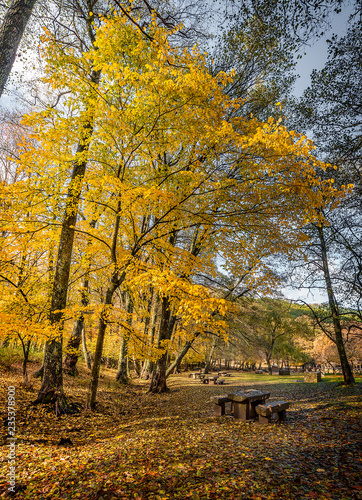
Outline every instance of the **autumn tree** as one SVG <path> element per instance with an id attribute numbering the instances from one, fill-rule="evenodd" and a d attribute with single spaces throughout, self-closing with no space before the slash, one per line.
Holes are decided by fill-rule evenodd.
<path id="1" fill-rule="evenodd" d="M 72 115 L 72 126 L 73 128 L 70 137 L 72 137 L 71 141 L 68 141 L 69 147 L 73 140 L 74 141 L 73 137 L 76 137 L 77 133 L 80 129 L 81 133 L 83 129 L 82 113 L 84 117 L 88 111 L 87 104 L 87 99 L 89 99 L 91 94 L 87 93 L 87 89 L 89 89 L 89 81 L 82 79 L 81 75 L 78 81 L 74 81 L 74 77 L 73 75 L 74 86 L 74 90 L 77 89 L 76 91 L 82 96 L 78 103 L 78 109 L 80 113 L 76 120 Z M 51 137 L 52 134 L 57 132 L 52 128 L 53 123 L 57 118 L 57 113 L 55 110 L 50 113 L 46 113 L 41 115 L 35 115 L 28 120 L 29 126 L 33 126 L 38 134 L 37 137 L 40 141 L 44 141 L 46 136 Z M 64 157 L 64 153 L 65 155 L 71 154 L 69 149 L 62 152 L 61 154 L 59 150 L 57 152 L 58 158 L 56 159 L 51 157 L 51 153 L 48 149 L 49 156 L 44 155 L 44 148 L 41 150 L 31 149 L 25 152 L 23 156 L 23 161 L 29 165 L 37 159 L 37 160 L 41 159 L 38 156 L 42 150 L 42 156 L 43 160 L 39 163 L 37 163 L 37 169 L 41 165 L 50 164 L 58 166 L 56 168 L 62 167 L 59 163 L 59 159 Z M 79 201 L 79 191 L 77 187 L 77 190 L 70 189 L 68 192 L 67 197 L 69 203 L 72 208 L 67 225 L 72 230 L 74 226 L 76 215 L 73 206 L 77 199 Z M 52 47 L 55 55 L 52 61 L 59 60 L 63 57 L 64 63 L 68 64 L 67 70 L 72 71 L 74 67 L 72 64 L 72 58 L 63 53 L 59 46 L 55 43 Z M 114 264 L 115 252 L 117 249 L 119 234 L 119 226 L 121 222 L 120 213 L 116 218 L 114 222 L 115 223 L 113 237 L 113 242 L 111 245 L 112 253 L 111 258 Z M 118 280 L 117 276 L 118 270 L 115 270 L 114 279 L 113 277 L 114 286 L 109 292 L 107 296 L 106 301 L 105 307 L 111 304 L 112 297 L 114 292 L 121 282 L 122 282 L 123 278 L 122 272 L 119 276 L 120 281 L 118 284 Z M 63 82 L 63 85 L 68 86 L 69 90 L 68 81 L 69 81 L 64 70 L 64 64 L 62 70 L 62 75 L 60 80 L 60 73 L 57 74 L 54 70 L 50 81 L 57 81 L 58 89 L 60 86 L 60 82 Z M 61 343 L 60 338 L 51 341 L 55 344 L 54 351 L 54 356 L 51 356 L 55 359 L 60 360 Z M 83 156 L 85 156 L 88 150 L 88 142 L 83 146 L 85 147 L 84 151 L 78 151 L 77 155 L 83 157 L 80 159 L 82 170 L 85 166 Z M 58 360 L 57 362 L 58 370 L 54 370 L 54 367 L 49 363 L 51 369 L 51 373 L 55 373 L 54 377 L 61 382 L 60 373 L 60 365 Z M 94 206 L 95 201 L 94 196 L 95 193 L 94 188 L 89 190 L 88 195 L 90 206 Z M 143 48 L 147 49 L 147 45 L 152 39 L 151 35 L 149 38 L 145 37 L 146 40 L 141 41 L 144 34 L 140 31 L 141 40 L 139 40 L 139 43 L 143 42 Z M 118 177 L 117 174 L 114 178 L 115 181 L 122 179 L 125 168 L 121 168 L 117 166 Z M 130 114 L 129 116 L 126 114 L 123 119 L 123 123 L 129 126 L 130 120 L 132 116 L 131 113 L 134 109 L 131 105 L 130 110 Z M 135 159 L 135 155 L 132 155 L 132 147 L 135 146 L 126 142 L 125 143 L 126 147 L 131 148 L 129 151 L 131 151 L 130 159 L 128 161 L 130 165 Z M 98 172 L 94 171 L 91 177 L 87 181 L 99 183 Z M 66 169 L 62 173 L 59 169 L 58 177 L 59 181 L 62 179 L 66 179 Z M 127 94 L 128 91 L 126 87 L 124 90 L 118 83 L 117 88 L 127 93 L 125 94 L 126 99 L 132 99 Z M 130 216 L 133 217 L 132 212 L 129 216 L 129 205 L 126 205 L 125 209 L 127 212 L 127 217 L 126 222 Z M 136 242 L 138 246 L 137 245 L 134 251 L 135 253 L 139 252 L 143 246 Z M 131 135 L 126 135 L 126 139 L 132 142 L 132 135 L 135 132 L 130 131 Z M 164 215 L 163 218 L 154 225 L 160 226 L 164 223 L 163 220 L 165 217 Z M 45 375 L 43 378 L 43 386 L 50 385 L 46 381 L 47 377 Z M 157 160 L 158 152 L 155 159 L 156 162 L 154 167 L 156 172 L 159 168 L 157 164 Z M 63 300 L 65 295 L 64 286 L 65 288 L 65 283 L 62 282 L 62 286 Z M 137 37 L 137 30 L 139 31 L 137 27 L 135 27 L 136 33 L 132 31 L 132 36 Z M 99 137 L 101 137 L 105 130 L 99 129 Z M 105 318 L 101 327 L 105 329 L 106 323 Z M 69 249 L 70 242 L 69 238 L 66 238 L 66 241 Z M 58 258 L 59 260 L 59 255 L 64 256 L 64 251 L 58 253 Z M 147 90 L 141 81 L 143 92 Z M 56 311 L 60 311 L 56 314 L 62 314 L 59 312 L 65 310 L 57 308 Z M 155 116 L 156 123 L 159 118 L 157 112 Z M 104 151 L 104 145 L 99 153 L 102 155 Z M 144 231 L 147 233 L 150 232 L 145 225 Z M 147 136 L 143 135 L 139 137 L 144 140 Z M 35 125 L 35 117 L 40 121 Z M 93 53 L 94 57 L 96 56 L 98 48 Z M 87 68 L 87 63 L 83 59 L 83 63 Z M 103 111 L 100 105 L 99 110 L 100 114 Z M 89 135 L 86 134 L 85 139 L 89 140 Z M 53 289 L 53 295 L 57 295 L 55 289 Z M 135 143 L 138 139 L 136 136 L 133 140 Z M 45 358 L 44 368 L 46 367 L 47 361 Z M 116 212 L 118 213 L 121 208 L 121 204 Z M 94 209 L 92 215 L 92 220 L 94 220 Z M 114 112 L 112 106 L 110 109 L 111 113 Z M 97 140 L 101 140 L 99 138 L 95 138 L 95 145 Z M 94 239 L 96 236 L 95 231 L 93 231 Z M 95 191 L 99 192 L 99 187 L 97 187 Z M 131 80 L 134 78 L 132 74 L 130 76 Z M 65 273 L 61 274 L 64 276 L 68 279 Z M 95 370 L 98 369 L 99 371 L 99 366 L 96 366 Z M 154 142 L 156 139 L 154 136 L 152 139 Z M 146 237 L 143 234 L 141 240 Z M 98 237 L 98 241 L 102 241 L 100 237 Z M 136 65 L 140 62 L 136 60 Z M 128 167 L 128 163 L 126 163 L 125 167 Z M 73 176 L 75 181 L 77 176 Z M 64 268 L 64 266 L 60 266 L 60 269 Z M 54 323 L 59 323 L 59 321 L 54 321 Z M 128 176 L 129 175 L 128 170 L 126 170 Z M 55 282 L 57 276 L 55 273 Z M 105 57 L 104 53 L 101 57 Z M 128 65 L 130 61 L 126 61 Z M 126 65 L 125 71 L 126 73 L 127 67 Z M 91 85 L 91 93 L 93 87 Z M 59 120 L 61 120 L 61 112 L 60 116 Z M 117 201 L 118 205 L 121 201 Z M 65 211 L 69 211 L 70 207 Z M 69 266 L 67 272 L 69 274 Z M 97 351 L 101 353 L 101 349 Z M 40 393 L 44 393 L 43 389 Z M 112 191 L 111 196 L 114 196 Z M 99 338 L 103 337 L 100 334 Z M 98 354 L 97 359 L 98 359 L 100 354 Z M 190 91 L 194 91 L 191 88 Z M 142 139 L 140 143 L 142 145 Z M 75 164 L 79 166 L 79 163 Z M 73 199 L 75 195 L 76 199 Z M 147 244 L 151 244 L 148 241 Z M 71 102 L 73 102 L 73 97 Z M 119 160 L 117 158 L 117 163 Z M 70 252 L 68 252 L 69 257 Z M 67 261 L 69 265 L 69 261 L 67 260 Z M 59 265 L 62 263 L 60 261 Z M 129 24 L 132 26 L 132 23 Z M 108 130 L 105 131 L 108 133 Z M 124 221 L 121 223 L 124 224 Z M 99 229 L 96 230 L 99 232 Z M 157 43 L 155 46 L 157 47 Z M 137 200 L 137 196 L 135 195 Z M 73 220 L 73 224 L 71 223 Z M 55 319 L 59 319 L 58 317 Z M 145 104 L 149 105 L 148 103 Z"/>
<path id="2" fill-rule="evenodd" d="M 19 156 L 19 142 L 26 137 L 30 140 L 24 127 L 19 124 L 18 116 L 12 112 L 1 116 L 0 173 L 0 215 L 2 240 L 0 250 L 0 275 L 1 297 L 0 305 L 1 325 L 1 340 L 6 343 L 10 340 L 20 341 L 23 352 L 23 370 L 24 382 L 27 383 L 27 363 L 29 356 L 31 341 L 42 339 L 45 340 L 49 334 L 46 320 L 48 307 L 49 287 L 47 252 L 43 245 L 43 241 L 32 223 L 31 213 L 27 210 L 22 202 L 26 189 L 27 177 L 23 170 L 17 163 Z M 47 237 L 51 239 L 51 232 L 47 232 Z"/>
<path id="3" fill-rule="evenodd" d="M 309 329 L 308 323 L 302 318 L 295 318 L 290 315 L 291 303 L 280 300 L 264 298 L 257 300 L 253 300 L 246 302 L 245 306 L 241 305 L 239 321 L 239 328 L 244 339 L 244 343 L 251 345 L 262 355 L 267 364 L 269 373 L 272 374 L 272 360 L 276 357 L 281 357 L 288 362 L 288 358 L 292 359 L 297 350 L 292 337 L 302 336 L 306 335 Z"/>
<path id="4" fill-rule="evenodd" d="M 353 383 L 353 375 L 347 359 L 342 331 L 343 327 L 343 317 L 342 308 L 347 306 L 358 311 L 360 307 L 361 291 L 359 276 L 361 257 L 360 249 L 361 225 L 360 193 L 361 189 L 361 148 L 360 139 L 361 95 L 359 83 L 360 68 L 357 55 L 360 47 L 360 6 L 357 2 L 350 18 L 347 34 L 341 37 L 334 36 L 329 41 L 328 58 L 325 66 L 322 70 L 313 72 L 311 76 L 311 85 L 305 92 L 297 108 L 296 121 L 307 129 L 312 130 L 318 149 L 318 154 L 339 167 L 332 175 L 336 186 L 349 186 L 349 191 L 340 203 L 329 204 L 322 212 L 319 224 L 314 224 L 307 230 L 311 241 L 307 251 L 309 265 L 299 264 L 301 278 L 307 286 L 316 286 L 326 291 L 329 305 L 329 313 L 325 315 L 324 322 L 319 317 L 320 324 L 328 332 L 325 325 L 326 320 L 333 318 L 334 329 L 333 340 L 337 345 L 346 384 Z"/>
<path id="5" fill-rule="evenodd" d="M 73 162 L 73 169 L 70 175 L 70 184 L 68 188 L 64 213 L 54 271 L 54 279 L 50 312 L 50 320 L 58 330 L 58 334 L 47 343 L 44 358 L 44 371 L 42 379 L 42 385 L 36 403 L 55 401 L 59 414 L 67 410 L 67 404 L 63 393 L 62 370 L 62 347 L 63 311 L 66 307 L 69 277 L 74 238 L 74 228 L 76 224 L 81 188 L 87 164 L 87 156 L 94 125 L 94 100 L 100 76 L 100 70 L 94 70 L 83 58 L 83 67 L 84 73 L 75 80 L 72 71 L 77 71 L 74 64 L 79 64 L 75 57 L 75 53 L 84 49 L 83 39 L 80 35 L 76 40 L 75 52 L 73 48 L 68 51 L 62 43 L 55 40 L 53 47 L 53 53 L 48 60 L 48 75 L 52 74 L 47 81 L 54 88 L 61 89 L 56 104 L 61 97 L 72 92 L 79 97 L 76 110 L 72 110 L 77 116 L 78 134 L 78 141 Z M 90 46 L 94 45 L 95 39 L 95 27 L 94 22 L 97 17 L 94 11 L 96 7 L 95 3 L 87 4 L 86 11 L 81 10 L 79 16 L 83 18 Z M 67 66 L 69 78 L 64 78 L 65 74 L 57 70 L 60 60 Z M 74 79 L 74 85 L 69 83 Z M 77 139 L 73 136 L 72 141 Z M 77 83 L 81 85 L 76 88 Z M 125 10 L 124 15 L 128 14 Z"/>

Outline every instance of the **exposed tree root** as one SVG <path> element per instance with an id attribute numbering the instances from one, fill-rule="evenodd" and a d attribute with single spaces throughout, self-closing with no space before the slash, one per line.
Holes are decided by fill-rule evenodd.
<path id="1" fill-rule="evenodd" d="M 34 405 L 42 404 L 45 405 L 52 405 L 52 409 L 57 417 L 64 415 L 74 414 L 79 413 L 83 408 L 81 404 L 77 403 L 68 402 L 66 396 L 61 391 L 61 393 L 54 390 L 50 390 L 45 393 L 44 392 L 39 394 L 37 399 L 31 403 Z"/>
<path id="2" fill-rule="evenodd" d="M 155 371 L 152 373 L 152 377 L 149 390 L 148 389 L 148 393 L 158 394 L 168 392 L 169 390 L 166 384 L 166 377 L 162 375 L 160 371 Z"/>

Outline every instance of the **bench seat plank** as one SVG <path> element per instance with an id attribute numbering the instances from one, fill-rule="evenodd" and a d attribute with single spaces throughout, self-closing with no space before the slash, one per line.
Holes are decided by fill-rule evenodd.
<path id="1" fill-rule="evenodd" d="M 221 416 L 225 415 L 225 404 L 231 401 L 227 395 L 222 395 L 220 396 L 213 396 L 209 399 L 214 403 L 214 415 L 217 416 Z"/>
<path id="2" fill-rule="evenodd" d="M 227 395 L 222 395 L 220 396 L 213 396 L 210 398 L 212 402 L 213 402 L 218 405 L 220 405 L 224 403 L 229 402 L 230 400 Z"/>
<path id="3" fill-rule="evenodd" d="M 284 410 L 288 409 L 290 405 L 289 402 L 279 401 L 275 401 L 277 402 L 271 402 L 256 406 L 256 410 L 257 414 L 264 416 L 268 416 L 272 414 L 273 413 L 277 413 Z"/>
<path id="4" fill-rule="evenodd" d="M 274 422 L 281 421 L 285 420 L 286 416 L 286 410 L 289 408 L 290 404 L 289 402 L 281 401 L 277 401 L 268 403 L 256 406 L 255 410 L 258 415 L 258 422 L 261 424 L 266 424 L 270 423 L 272 419 L 272 415 L 275 414 Z"/>

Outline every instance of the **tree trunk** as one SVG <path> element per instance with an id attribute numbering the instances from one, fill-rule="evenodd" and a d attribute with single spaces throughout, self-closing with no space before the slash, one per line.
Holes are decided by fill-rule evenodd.
<path id="1" fill-rule="evenodd" d="M 50 244 L 48 261 L 47 278 L 48 287 L 47 290 L 47 307 L 51 307 L 52 292 L 52 288 L 54 279 L 54 247 Z M 33 378 L 42 378 L 44 371 L 44 357 L 43 362 L 41 367 L 32 374 Z M 43 349 L 45 353 L 46 343 L 38 350 Z"/>
<path id="2" fill-rule="evenodd" d="M 128 367 L 128 340 L 125 331 L 122 336 L 120 350 L 118 366 L 118 370 L 116 376 L 116 381 L 122 384 L 129 384 Z"/>
<path id="3" fill-rule="evenodd" d="M 150 387 L 148 393 L 163 393 L 168 391 L 166 379 L 166 371 L 167 355 L 167 351 L 162 354 L 162 355 L 157 361 L 152 372 L 151 379 Z"/>
<path id="4" fill-rule="evenodd" d="M 53 403 L 55 408 L 55 413 L 58 415 L 65 413 L 69 410 L 66 398 L 63 391 L 62 353 L 62 334 L 47 341 L 47 345 L 44 356 L 44 369 L 41 388 L 38 397 L 33 404 L 42 404 Z"/>
<path id="5" fill-rule="evenodd" d="M 207 361 L 206 361 L 204 373 L 207 374 L 208 374 L 210 370 L 211 360 L 212 362 L 212 357 L 216 348 L 217 344 L 217 337 L 215 337 L 211 347 Z"/>
<path id="6" fill-rule="evenodd" d="M 172 316 L 171 311 L 169 297 L 163 297 L 161 301 L 161 320 L 158 344 L 159 348 L 163 347 L 164 341 L 170 339 L 176 318 Z M 157 361 L 152 373 L 150 388 L 148 392 L 155 393 L 162 393 L 168 391 L 166 380 L 166 378 L 167 348 L 162 355 Z"/>
<path id="7" fill-rule="evenodd" d="M 79 373 L 76 366 L 79 356 L 79 350 L 82 339 L 82 333 L 84 330 L 84 312 L 82 311 L 76 321 L 74 327 L 72 335 L 68 342 L 66 350 L 68 351 L 63 365 L 64 372 L 71 376 L 75 376 Z M 91 268 L 91 262 L 87 259 L 86 273 L 83 280 L 81 296 L 81 304 L 82 308 L 86 308 L 89 304 L 89 275 Z M 96 220 L 92 220 L 90 224 L 91 229 L 96 227 Z M 88 249 L 91 241 L 89 237 L 87 245 Z"/>
<path id="8" fill-rule="evenodd" d="M 139 378 L 140 376 L 141 370 L 141 366 L 139 360 L 137 360 L 133 355 L 133 370 L 135 378 Z"/>
<path id="9" fill-rule="evenodd" d="M 113 295 L 118 286 L 118 281 L 115 274 L 107 291 L 99 321 L 97 340 L 94 356 L 91 378 L 86 404 L 87 408 L 94 409 L 96 402 L 96 398 L 99 379 L 100 368 L 104 341 L 107 324 L 107 318 L 109 310 L 109 307 L 112 303 Z"/>
<path id="10" fill-rule="evenodd" d="M 81 316 L 76 320 L 72 334 L 68 342 L 66 349 L 66 356 L 64 360 L 63 366 L 64 372 L 71 376 L 78 376 L 78 371 L 76 366 L 79 356 L 79 349 L 82 338 L 82 332 L 84 328 L 84 317 L 82 313 Z"/>
<path id="11" fill-rule="evenodd" d="M 148 346 L 151 351 L 153 344 L 155 335 L 156 327 L 156 319 L 159 302 L 158 296 L 156 292 L 153 292 L 151 302 L 150 314 L 150 318 L 149 322 L 147 326 L 147 331 L 145 328 L 145 334 L 149 333 L 148 334 Z M 148 380 L 150 377 L 154 368 L 154 362 L 149 359 L 146 359 L 143 365 L 141 373 L 141 378 Z"/>
<path id="12" fill-rule="evenodd" d="M 116 381 L 122 384 L 129 384 L 128 363 L 128 332 L 124 331 L 122 336 L 120 350 L 118 366 L 118 371 L 116 377 Z M 126 291 L 126 300 L 127 320 L 127 324 L 131 327 L 132 323 L 133 303 L 128 293 Z"/>
<path id="13" fill-rule="evenodd" d="M 166 379 L 175 369 L 179 369 L 182 361 L 191 347 L 195 339 L 199 336 L 201 332 L 198 332 L 195 336 L 193 340 L 189 341 L 186 342 L 182 350 L 177 357 L 173 363 L 167 368 L 166 373 Z"/>
<path id="14" fill-rule="evenodd" d="M 84 359 L 88 369 L 90 370 L 92 369 L 91 358 L 90 354 L 87 348 L 86 342 L 85 327 L 83 323 L 82 336 L 82 346 Z"/>
<path id="15" fill-rule="evenodd" d="M 149 359 L 146 359 L 142 367 L 140 378 L 147 380 L 149 379 L 153 371 L 154 366 L 154 362 Z"/>
<path id="16" fill-rule="evenodd" d="M 272 374 L 272 367 L 270 361 L 270 356 L 266 355 L 266 359 L 268 370 L 268 372 L 271 376 Z"/>
<path id="17" fill-rule="evenodd" d="M 23 363 L 22 367 L 23 381 L 24 386 L 28 386 L 28 382 L 27 365 L 29 357 L 30 347 L 31 340 L 30 339 L 25 343 L 21 336 L 19 334 L 18 336 L 20 339 L 22 345 L 23 355 Z"/>
<path id="18" fill-rule="evenodd" d="M 30 17 L 36 0 L 12 0 L 5 14 L 2 25 L 0 28 L 0 97 L 1 97 L 15 60 L 17 50 Z"/>
<path id="19" fill-rule="evenodd" d="M 54 275 L 50 315 L 50 322 L 57 329 L 57 333 L 51 340 L 47 341 L 44 358 L 44 369 L 40 391 L 34 404 L 54 402 L 56 407 L 56 412 L 66 412 L 66 400 L 63 390 L 62 355 L 63 339 L 63 311 L 66 307 L 69 277 L 78 207 L 81 191 L 82 182 L 88 161 L 83 159 L 74 163 L 70 186 L 68 190 L 65 211 L 65 215 L 62 226 Z M 88 151 L 93 130 L 93 115 L 83 125 L 82 140 L 78 143 L 77 154 L 84 159 L 84 153 Z M 100 76 L 100 71 L 93 71 L 91 80 L 94 84 L 98 84 Z"/>
<path id="20" fill-rule="evenodd" d="M 327 292 L 329 305 L 331 310 L 335 335 L 335 341 L 339 355 L 343 373 L 345 385 L 353 385 L 355 382 L 354 378 L 346 353 L 344 344 L 339 312 L 337 304 L 333 292 L 332 281 L 330 277 L 327 253 L 323 230 L 323 226 L 318 226 L 318 233 L 321 246 L 323 269 Z"/>

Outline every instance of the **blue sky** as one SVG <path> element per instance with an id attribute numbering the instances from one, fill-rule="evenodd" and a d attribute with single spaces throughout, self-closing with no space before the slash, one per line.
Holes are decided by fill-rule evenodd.
<path id="1" fill-rule="evenodd" d="M 335 33 L 339 35 L 345 35 L 347 28 L 347 23 L 351 10 L 348 6 L 343 8 L 340 14 L 336 15 L 333 19 L 331 29 L 319 40 L 311 46 L 305 48 L 303 57 L 298 61 L 296 71 L 300 76 L 295 85 L 294 91 L 295 97 L 300 97 L 305 89 L 307 88 L 310 83 L 310 76 L 314 68 L 315 69 L 319 70 L 323 68 L 326 61 L 327 61 L 328 45 L 326 41 L 328 39 Z"/>

